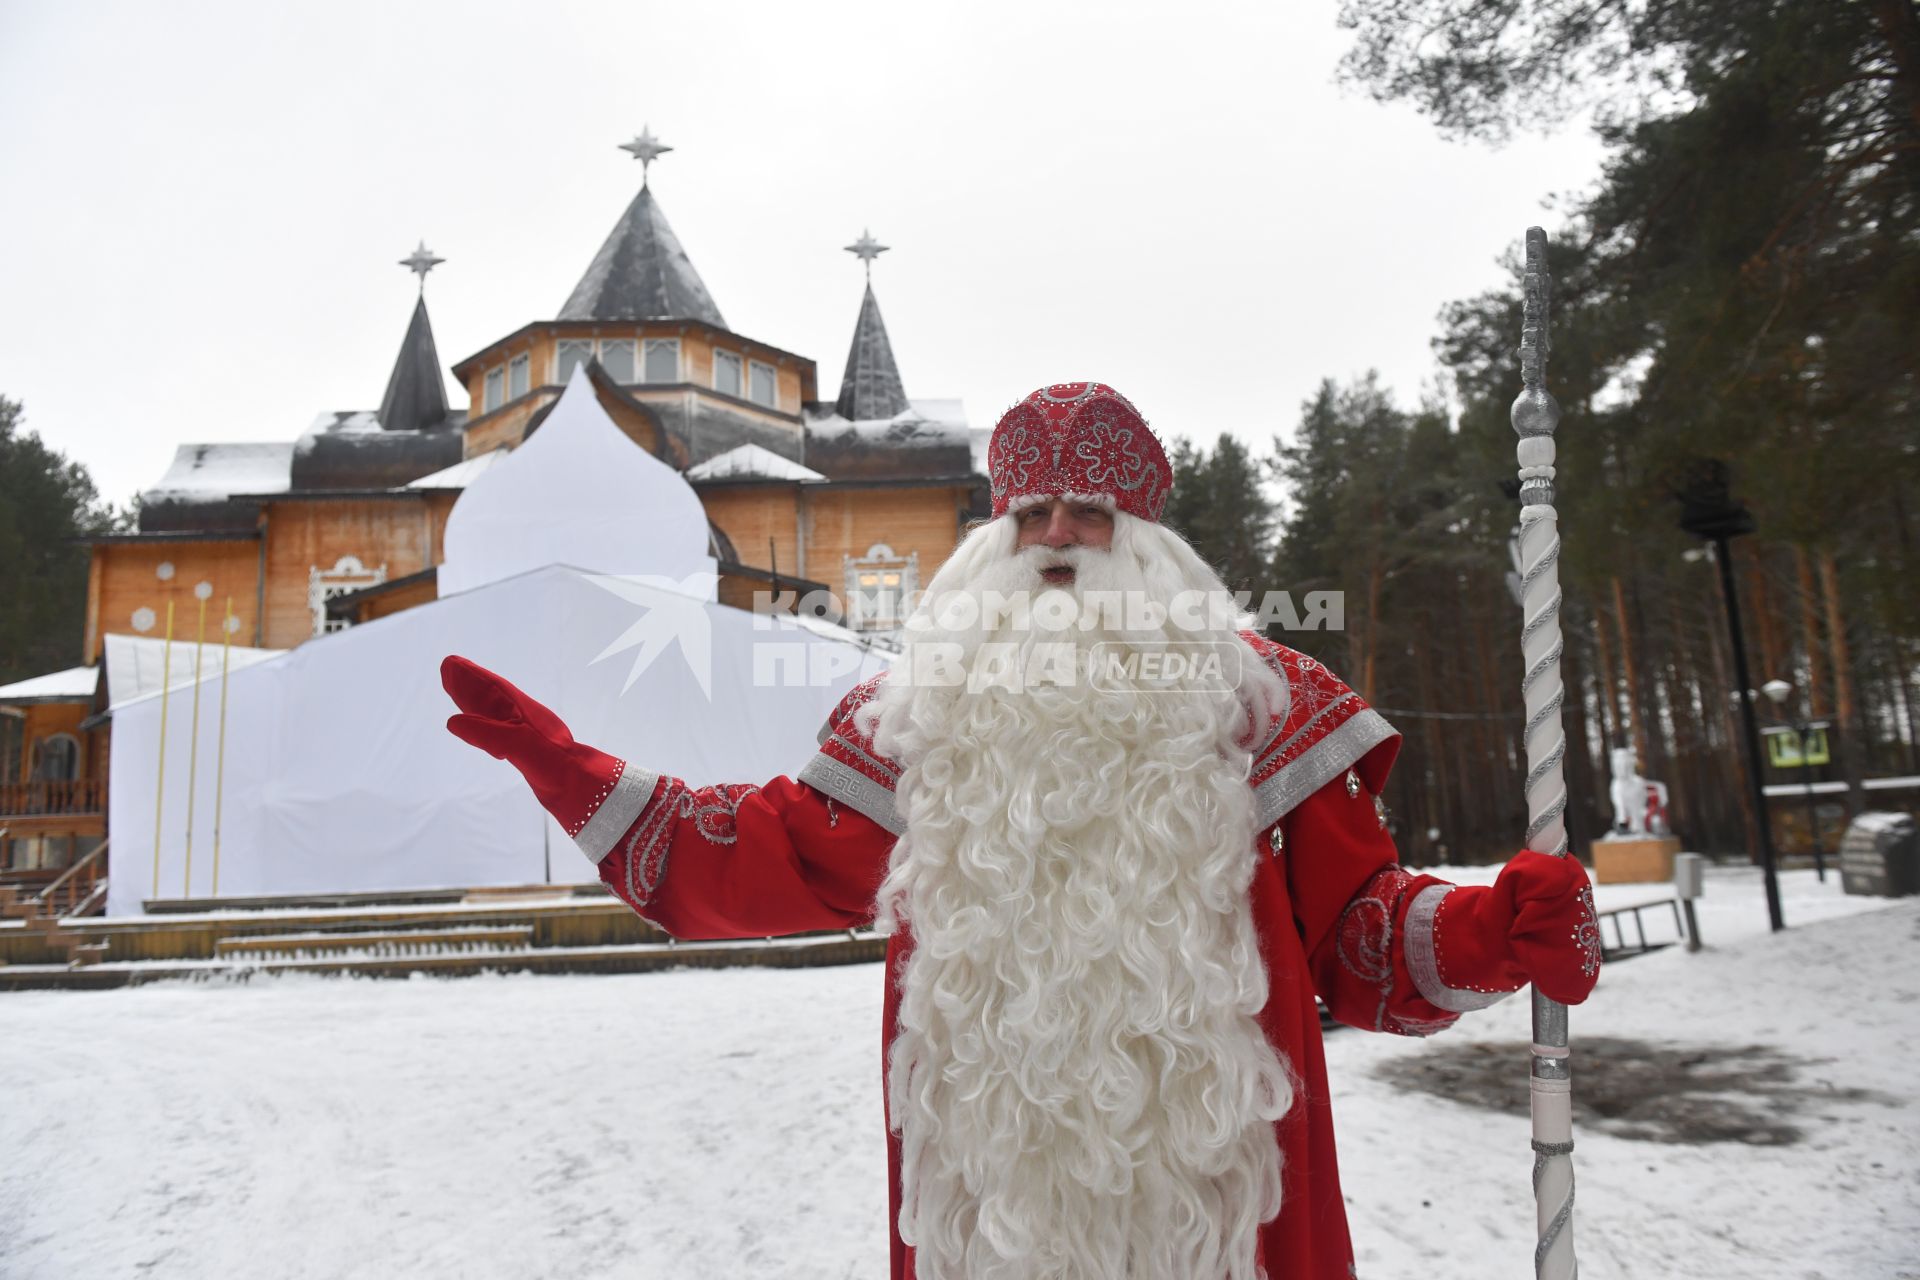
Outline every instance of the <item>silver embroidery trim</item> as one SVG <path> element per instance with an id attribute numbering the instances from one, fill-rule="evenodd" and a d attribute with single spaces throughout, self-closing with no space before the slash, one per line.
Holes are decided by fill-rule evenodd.
<path id="1" fill-rule="evenodd" d="M 1435 932 L 1437 912 L 1445 897 L 1456 886 L 1446 885 L 1431 885 L 1419 892 L 1410 906 L 1406 920 L 1404 942 L 1410 973 L 1421 996 L 1436 1007 L 1455 1013 L 1464 1013 L 1486 1008 L 1511 993 L 1488 993 L 1454 988 L 1445 983 L 1439 972 Z"/>
<path id="2" fill-rule="evenodd" d="M 832 740 L 837 741 L 843 749 L 863 760 L 890 779 L 897 781 L 900 776 L 901 770 L 866 750 L 844 734 L 832 734 Z"/>
<path id="3" fill-rule="evenodd" d="M 818 754 L 799 771 L 799 780 L 859 811 L 896 836 L 903 835 L 907 827 L 895 812 L 894 792 L 858 770 L 825 754 Z"/>
<path id="4" fill-rule="evenodd" d="M 1318 721 L 1329 715 L 1349 701 L 1358 698 L 1357 694 L 1350 691 L 1335 698 L 1315 713 L 1293 733 L 1277 744 L 1269 746 L 1258 753 L 1257 759 L 1262 761 L 1284 753 L 1287 748 L 1309 732 Z"/>
<path id="5" fill-rule="evenodd" d="M 680 779 L 669 777 L 663 779 L 659 801 L 646 807 L 634 825 L 625 852 L 625 869 L 626 899 L 636 910 L 649 905 L 664 877 L 674 829 L 679 820 L 676 813 L 679 799 L 687 790 Z"/>
<path id="6" fill-rule="evenodd" d="M 1364 709 L 1256 788 L 1256 829 L 1262 829 L 1282 817 L 1317 790 L 1357 763 L 1369 750 L 1397 733 L 1379 713 Z"/>
<path id="7" fill-rule="evenodd" d="M 627 762 L 608 796 L 574 838 L 577 845 L 595 864 L 604 859 L 640 815 L 653 793 L 659 775 Z"/>

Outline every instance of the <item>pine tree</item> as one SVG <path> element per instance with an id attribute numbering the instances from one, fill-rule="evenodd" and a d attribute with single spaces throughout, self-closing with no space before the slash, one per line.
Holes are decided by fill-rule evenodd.
<path id="1" fill-rule="evenodd" d="M 1836 720 L 1846 768 L 1909 769 L 1920 755 L 1911 733 L 1920 634 L 1911 492 L 1920 486 L 1920 451 L 1913 447 L 1920 395 L 1920 77 L 1920 7 L 1908 0 L 1732 0 L 1639 4 L 1584 0 L 1342 0 L 1342 22 L 1357 33 L 1344 72 L 1381 99 L 1412 102 L 1448 134 L 1494 139 L 1592 106 L 1610 158 L 1596 187 L 1566 204 L 1566 225 L 1553 229 L 1554 345 L 1549 382 L 1565 411 L 1558 436 L 1569 669 L 1581 694 L 1569 707 L 1592 732 L 1569 764 L 1576 774 L 1594 767 L 1603 726 L 1642 746 L 1648 771 L 1671 770 L 1682 829 L 1706 847 L 1748 844 L 1729 685 L 1724 619 L 1711 566 L 1686 562 L 1671 492 L 1682 465 L 1702 455 L 1734 463 L 1736 495 L 1755 512 L 1761 531 L 1734 548 L 1748 613 L 1766 661 Z M 1464 526 L 1486 544 L 1506 505 L 1471 476 L 1513 474 L 1507 407 L 1517 386 L 1518 267 L 1515 285 L 1447 308 L 1437 349 L 1457 389 Z"/>
<path id="2" fill-rule="evenodd" d="M 0 612 L 0 682 L 8 682 L 79 664 L 85 618 L 89 556 L 86 545 L 74 540 L 87 533 L 106 531 L 115 522 L 114 512 L 103 506 L 85 467 L 46 447 L 35 433 L 23 430 L 24 414 L 21 404 L 0 396 L 0 601 L 7 602 Z"/>
<path id="3" fill-rule="evenodd" d="M 1262 486 L 1264 468 L 1238 439 L 1223 432 L 1211 453 L 1182 438 L 1175 441 L 1169 461 L 1175 474 L 1173 490 L 1161 520 L 1187 538 L 1203 558 L 1214 567 L 1231 590 L 1257 593 L 1265 588 L 1271 552 L 1273 505 Z"/>

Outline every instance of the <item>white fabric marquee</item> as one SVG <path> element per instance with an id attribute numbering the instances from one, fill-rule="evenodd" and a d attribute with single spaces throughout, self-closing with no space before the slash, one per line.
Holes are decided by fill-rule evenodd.
<path id="1" fill-rule="evenodd" d="M 748 613 L 716 602 L 704 513 L 686 481 L 620 434 L 579 375 L 539 433 L 472 482 L 450 514 L 441 599 L 270 655 L 251 654 L 223 680 L 214 656 L 200 685 L 196 733 L 191 676 L 181 685 L 176 640 L 173 689 L 144 692 L 113 707 L 108 914 L 140 914 L 146 898 L 248 897 L 593 881 L 596 870 L 539 806 L 515 769 L 455 739 L 443 726 L 456 709 L 439 684 L 441 658 L 457 652 L 501 674 L 558 712 L 580 741 L 696 784 L 755 782 L 797 772 L 816 749 L 817 731 L 844 692 L 887 660 L 838 629 Z"/>
<path id="2" fill-rule="evenodd" d="M 201 684 L 198 736 L 191 733 L 193 685 L 168 691 L 164 780 L 158 774 L 162 694 L 148 694 L 114 711 L 110 811 L 114 843 L 108 914 L 138 914 L 155 889 L 156 806 L 158 801 L 158 898 L 213 897 L 215 826 L 220 844 L 218 896 L 261 896 L 593 881 L 596 870 L 535 802 L 517 771 L 451 736 L 443 726 L 455 709 L 439 684 L 438 665 L 447 653 L 464 653 L 555 709 L 580 741 L 699 785 L 792 775 L 814 754 L 818 729 L 842 694 L 883 660 L 858 644 L 654 586 L 552 566 L 328 636 L 229 674 L 224 759 L 220 765 L 220 678 L 216 670 Z M 656 632 L 640 645 L 599 656 L 637 623 Z M 710 654 L 710 697 L 699 679 L 704 654 Z"/>
<path id="3" fill-rule="evenodd" d="M 678 473 L 629 439 L 602 410 L 583 365 L 578 367 L 553 410 L 524 443 L 471 477 L 448 517 L 444 535 L 444 560 L 437 573 L 438 594 L 451 595 L 544 565 L 559 563 L 607 573 L 646 572 L 679 581 L 713 572 L 706 515 L 697 495 Z"/>

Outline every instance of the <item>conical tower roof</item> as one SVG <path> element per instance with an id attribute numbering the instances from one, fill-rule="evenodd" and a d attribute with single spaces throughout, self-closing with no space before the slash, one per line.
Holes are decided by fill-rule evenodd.
<path id="1" fill-rule="evenodd" d="M 909 404 L 875 295 L 869 281 L 866 288 L 836 405 L 838 415 L 854 421 L 890 419 L 907 410 Z"/>
<path id="2" fill-rule="evenodd" d="M 644 184 L 589 266 L 558 315 L 561 320 L 695 319 L 725 330 L 725 321 L 648 187 Z"/>
<path id="3" fill-rule="evenodd" d="M 379 424 L 388 431 L 420 431 L 440 426 L 449 415 L 442 374 L 423 294 L 417 302 L 378 413 Z"/>

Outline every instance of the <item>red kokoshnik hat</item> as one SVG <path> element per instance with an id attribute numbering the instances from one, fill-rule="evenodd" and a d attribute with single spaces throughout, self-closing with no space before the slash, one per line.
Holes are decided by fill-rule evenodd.
<path id="1" fill-rule="evenodd" d="M 1110 500 L 1117 509 L 1157 524 L 1171 489 L 1171 471 L 1164 450 L 1136 408 L 1111 386 L 1096 381 L 1053 384 L 1035 391 L 1000 417 L 987 447 L 993 517 L 1055 497 L 1096 497 Z"/>

